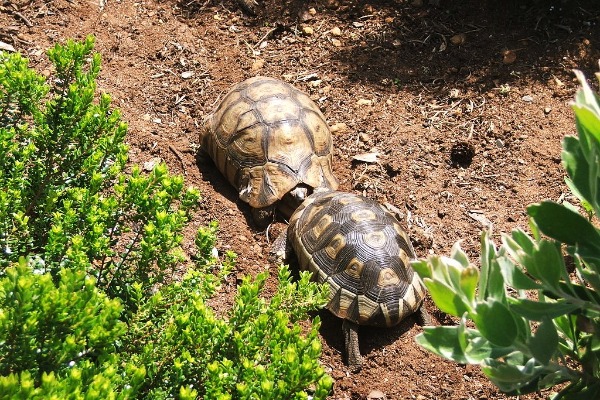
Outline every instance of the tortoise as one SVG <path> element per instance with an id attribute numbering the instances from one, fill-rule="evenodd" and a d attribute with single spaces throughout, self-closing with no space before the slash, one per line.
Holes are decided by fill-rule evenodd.
<path id="1" fill-rule="evenodd" d="M 263 228 L 273 219 L 276 208 L 287 218 L 315 188 L 337 189 L 338 181 L 331 170 L 333 143 L 331 133 L 323 115 L 316 104 L 304 93 L 287 83 L 273 78 L 258 76 L 246 80 L 234 86 L 205 121 L 201 134 L 202 147 L 211 157 L 220 171 L 239 192 L 239 197 L 250 205 L 255 222 Z"/>
<path id="2" fill-rule="evenodd" d="M 397 325 L 406 317 L 415 313 L 423 324 L 430 324 L 430 317 L 422 304 L 426 291 L 424 284 L 410 265 L 410 260 L 415 258 L 414 250 L 407 235 L 393 213 L 376 201 L 352 193 L 319 190 L 310 195 L 297 209 L 290 219 L 287 231 L 279 238 L 273 249 L 280 257 L 293 251 L 296 255 L 300 268 L 312 272 L 314 281 L 329 284 L 329 296 L 326 308 L 343 320 L 342 326 L 344 335 L 347 360 L 351 368 L 360 369 L 362 362 L 358 339 L 358 325 L 389 327 Z"/>

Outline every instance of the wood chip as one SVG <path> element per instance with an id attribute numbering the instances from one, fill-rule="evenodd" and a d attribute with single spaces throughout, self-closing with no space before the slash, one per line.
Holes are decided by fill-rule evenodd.
<path id="1" fill-rule="evenodd" d="M 0 41 L 0 50 L 12 52 L 14 52 L 16 51 L 14 47 L 11 45 L 7 43 Z"/>
<path id="2" fill-rule="evenodd" d="M 373 104 L 372 100 L 368 99 L 359 99 L 358 101 L 357 99 L 357 104 L 360 105 L 367 105 L 369 106 Z"/>
<path id="3" fill-rule="evenodd" d="M 482 227 L 487 228 L 491 226 L 492 222 L 485 216 L 481 210 L 471 210 L 467 212 L 468 216 L 482 225 Z"/>
<path id="4" fill-rule="evenodd" d="M 374 163 L 379 162 L 379 152 L 372 152 L 368 153 L 363 153 L 355 155 L 351 158 L 355 161 L 363 162 L 368 163 Z"/>

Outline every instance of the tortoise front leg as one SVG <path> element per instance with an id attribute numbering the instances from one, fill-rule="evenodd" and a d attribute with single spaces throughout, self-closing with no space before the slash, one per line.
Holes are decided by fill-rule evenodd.
<path id="1" fill-rule="evenodd" d="M 363 359 L 360 354 L 358 334 L 358 325 L 345 319 L 343 321 L 342 328 L 344 336 L 347 361 L 350 367 L 353 371 L 357 371 L 361 369 L 363 361 Z"/>
<path id="2" fill-rule="evenodd" d="M 256 225 L 260 229 L 265 229 L 274 221 L 275 217 L 275 205 L 271 205 L 261 208 L 252 208 L 251 211 L 253 219 Z"/>
<path id="3" fill-rule="evenodd" d="M 423 304 L 418 308 L 420 309 L 416 312 L 417 322 L 422 326 L 428 326 L 433 325 L 433 321 L 430 315 L 425 308 L 424 304 Z"/>

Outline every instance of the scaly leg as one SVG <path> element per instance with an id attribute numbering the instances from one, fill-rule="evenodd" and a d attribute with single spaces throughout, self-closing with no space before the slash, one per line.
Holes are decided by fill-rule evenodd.
<path id="1" fill-rule="evenodd" d="M 347 320 L 344 320 L 342 326 L 343 331 L 344 335 L 345 345 L 347 360 L 349 365 L 352 370 L 356 371 L 360 370 L 362 366 L 363 360 L 362 356 L 360 355 L 358 333 L 358 326 L 357 324 Z"/>
<path id="2" fill-rule="evenodd" d="M 416 313 L 416 315 L 418 322 L 421 326 L 429 326 L 433 324 L 433 321 L 430 315 L 425 308 L 426 307 L 422 304 L 419 308 L 419 309 Z"/>

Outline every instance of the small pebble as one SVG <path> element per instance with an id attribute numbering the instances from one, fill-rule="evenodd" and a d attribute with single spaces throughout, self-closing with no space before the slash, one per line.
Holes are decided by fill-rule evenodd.
<path id="1" fill-rule="evenodd" d="M 330 126 L 330 130 L 332 133 L 341 132 L 346 132 L 348 131 L 348 127 L 347 124 L 343 123 L 337 123 Z"/>
<path id="2" fill-rule="evenodd" d="M 466 36 L 464 33 L 460 33 L 455 35 L 450 38 L 450 42 L 454 45 L 461 45 L 465 43 L 466 41 Z"/>
<path id="3" fill-rule="evenodd" d="M 330 31 L 333 36 L 341 36 L 341 29 L 339 27 L 335 27 L 330 30 Z"/>
<path id="4" fill-rule="evenodd" d="M 359 99 L 357 102 L 358 105 L 372 105 L 372 100 L 368 99 Z"/>
<path id="5" fill-rule="evenodd" d="M 337 39 L 332 39 L 332 41 L 331 42 L 333 46 L 337 47 L 341 47 L 342 45 L 341 41 Z"/>
<path id="6" fill-rule="evenodd" d="M 522 100 L 528 103 L 532 103 L 533 101 L 533 97 L 529 95 L 526 95 L 522 97 Z"/>
<path id="7" fill-rule="evenodd" d="M 372 390 L 367 397 L 367 400 L 387 400 L 387 396 L 382 392 L 378 390 Z"/>
<path id="8" fill-rule="evenodd" d="M 515 62 L 517 58 L 516 52 L 511 50 L 507 50 L 503 52 L 503 63 L 509 65 L 507 64 L 511 64 Z"/>
<path id="9" fill-rule="evenodd" d="M 265 63 L 265 60 L 261 59 L 255 59 L 251 67 L 251 69 L 254 73 L 255 72 L 259 70 L 262 69 Z"/>
<path id="10" fill-rule="evenodd" d="M 552 110 L 552 108 L 550 107 L 545 107 L 544 109 L 544 113 L 547 114 L 549 114 Z"/>
<path id="11" fill-rule="evenodd" d="M 310 36 L 314 34 L 314 29 L 311 27 L 306 26 L 305 28 L 304 26 L 302 30 L 305 35 Z"/>

